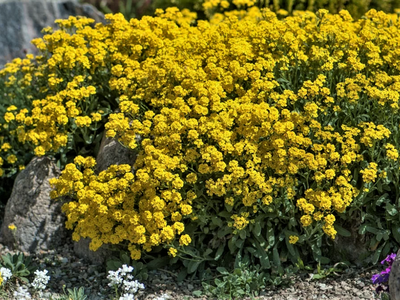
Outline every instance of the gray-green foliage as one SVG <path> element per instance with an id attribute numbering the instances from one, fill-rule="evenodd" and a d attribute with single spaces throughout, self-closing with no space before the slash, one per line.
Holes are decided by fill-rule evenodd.
<path id="1" fill-rule="evenodd" d="M 87 295 L 85 295 L 83 286 L 78 289 L 76 288 L 71 289 L 67 289 L 68 293 L 68 295 L 65 291 L 65 286 L 63 286 L 63 289 L 64 295 L 54 299 L 52 297 L 52 300 L 83 300 L 87 299 Z"/>
<path id="2" fill-rule="evenodd" d="M 8 254 L 1 256 L 1 259 L 0 266 L 11 270 L 12 274 L 12 279 L 20 280 L 26 283 L 29 283 L 29 280 L 26 278 L 34 271 L 34 267 L 31 264 L 31 258 L 24 255 L 23 253 L 13 254 L 8 253 Z"/>
<path id="3" fill-rule="evenodd" d="M 286 269 L 284 274 L 271 274 L 262 271 L 259 265 L 256 266 L 246 263 L 239 262 L 233 270 L 232 272 L 223 267 L 217 267 L 218 274 L 211 282 L 203 281 L 202 283 L 203 287 L 202 291 L 198 290 L 193 292 L 194 295 L 198 297 L 204 295 L 221 299 L 242 299 L 246 297 L 254 297 L 258 296 L 260 291 L 264 289 L 269 285 L 279 285 L 283 283 L 288 283 L 290 280 L 290 275 L 297 271 L 297 269 Z"/>

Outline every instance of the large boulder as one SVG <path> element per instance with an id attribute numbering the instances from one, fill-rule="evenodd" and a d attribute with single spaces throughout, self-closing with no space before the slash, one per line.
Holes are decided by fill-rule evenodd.
<path id="1" fill-rule="evenodd" d="M 49 183 L 49 179 L 60 176 L 60 170 L 55 164 L 53 160 L 47 157 L 35 157 L 17 176 L 13 187 L 11 196 L 6 205 L 4 219 L 0 231 L 0 242 L 5 245 L 11 248 L 17 246 L 20 251 L 31 253 L 37 253 L 41 250 L 49 250 L 65 244 L 68 233 L 64 226 L 65 218 L 61 211 L 62 202 L 51 200 L 50 195 L 51 187 Z M 13 223 L 17 229 L 13 231 L 7 227 Z"/>
<path id="2" fill-rule="evenodd" d="M 2 31 L 0 35 L 0 68 L 13 59 L 18 57 L 22 58 L 27 53 L 37 54 L 37 49 L 31 44 L 31 40 L 43 36 L 41 32 L 42 29 L 49 26 L 56 28 L 55 19 L 67 19 L 70 15 L 75 16 L 79 15 L 91 18 L 98 22 L 104 22 L 104 15 L 91 5 L 87 4 L 81 4 L 76 0 L 0 0 L 0 27 Z"/>
<path id="3" fill-rule="evenodd" d="M 397 253 L 396 257 L 391 267 L 390 275 L 389 276 L 389 287 L 390 299 L 393 300 L 400 300 L 400 249 Z"/>

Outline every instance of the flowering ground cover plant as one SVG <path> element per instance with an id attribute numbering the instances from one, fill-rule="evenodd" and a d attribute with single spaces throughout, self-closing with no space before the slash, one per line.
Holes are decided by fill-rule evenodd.
<path id="1" fill-rule="evenodd" d="M 391 268 L 394 261 L 395 261 L 396 255 L 397 254 L 393 253 L 389 255 L 381 262 L 382 265 L 387 264 L 387 265 L 386 269 L 377 274 L 373 275 L 371 279 L 373 283 L 374 284 L 378 284 L 376 291 L 378 294 L 384 292 L 389 292 L 389 286 L 388 286 L 390 271 L 391 273 Z"/>
<path id="2" fill-rule="evenodd" d="M 253 7 L 246 11 L 234 11 L 215 16 L 209 21 L 196 20 L 193 13 L 171 9 L 157 11 L 157 16 L 127 21 L 119 14 L 106 16 L 109 23 L 92 26 L 93 20 L 73 17 L 57 22 L 62 28 L 32 42 L 42 51 L 40 56 L 13 61 L 0 71 L 7 108 L 3 118 L 2 165 L 10 169 L 22 162 L 26 149 L 37 155 L 55 155 L 65 168 L 59 178 L 51 180 L 53 198 L 68 196 L 73 199 L 63 205 L 67 228 L 74 230 L 73 239 L 91 238 L 90 249 L 95 251 L 103 244 L 114 244 L 129 251 L 132 259 L 139 260 L 144 253 L 165 248 L 174 261 L 182 260 L 188 274 L 203 272 L 211 265 L 232 267 L 232 261 L 261 265 L 263 269 L 282 274 L 285 261 L 295 264 L 302 259 L 326 263 L 330 260 L 323 251 L 338 234 L 350 234 L 337 223 L 359 217 L 361 234 L 371 233 L 370 246 L 376 261 L 400 243 L 398 214 L 399 176 L 399 64 L 400 24 L 397 16 L 371 10 L 360 20 L 354 21 L 347 11 L 332 15 L 328 11 L 300 12 L 281 20 L 273 12 Z M 133 171 L 131 165 L 114 165 L 98 174 L 92 148 L 103 133 L 139 153 Z"/>

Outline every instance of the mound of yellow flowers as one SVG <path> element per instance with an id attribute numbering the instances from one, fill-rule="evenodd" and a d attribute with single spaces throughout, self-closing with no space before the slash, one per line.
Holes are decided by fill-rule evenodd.
<path id="1" fill-rule="evenodd" d="M 213 249 L 226 242 L 232 254 L 250 240 L 260 257 L 280 243 L 289 249 L 289 255 L 296 255 L 293 244 L 306 242 L 321 232 L 334 239 L 337 232 L 334 225 L 338 213 L 344 213 L 353 201 L 372 191 L 377 182 L 387 182 L 398 175 L 400 60 L 400 23 L 397 17 L 372 10 L 356 22 L 345 10 L 333 16 L 323 9 L 317 13 L 299 12 L 280 21 L 272 11 L 255 8 L 215 15 L 210 21 L 196 21 L 192 13 L 171 8 L 165 11 L 158 10 L 156 17 L 126 20 L 119 14 L 106 16 L 109 23 L 92 26 L 93 20 L 73 17 L 58 21 L 60 29 L 32 42 L 42 51 L 42 56 L 12 61 L 0 73 L 10 86 L 16 83 L 23 89 L 41 83 L 37 89 L 44 97 L 31 99 L 31 107 L 9 107 L 4 117 L 6 126 L 14 126 L 13 135 L 20 144 L 29 144 L 37 156 L 56 153 L 67 147 L 71 132 L 81 132 L 86 140 L 96 124 L 103 122 L 105 135 L 116 139 L 128 148 L 139 150 L 134 173 L 129 165 L 117 165 L 97 174 L 93 157 L 77 156 L 51 184 L 55 187 L 51 197 L 69 196 L 75 200 L 62 205 L 67 217 L 67 227 L 74 230 L 73 239 L 91 238 L 90 248 L 96 251 L 103 243 L 126 244 L 133 259 L 139 259 L 142 253 L 160 245 L 169 248 L 172 256 L 183 253 L 186 247 L 219 241 Z M 97 102 L 110 98 L 118 104 L 118 109 L 106 115 Z M 16 163 L 15 158 L 3 151 L 8 164 Z M 209 232 L 219 230 L 218 238 Z"/>

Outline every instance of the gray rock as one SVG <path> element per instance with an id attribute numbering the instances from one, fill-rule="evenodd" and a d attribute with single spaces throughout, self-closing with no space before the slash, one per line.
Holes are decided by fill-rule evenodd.
<path id="1" fill-rule="evenodd" d="M 37 54 L 37 49 L 31 44 L 31 40 L 43 36 L 41 32 L 42 29 L 49 26 L 56 28 L 55 19 L 67 19 L 70 15 L 75 16 L 79 15 L 91 18 L 98 22 L 105 22 L 104 15 L 91 5 L 87 4 L 81 4 L 76 0 L 0 0 L 0 27 L 2 31 L 0 35 L 0 68 L 13 59 L 18 57 L 23 58 L 26 53 L 30 53 Z"/>
<path id="2" fill-rule="evenodd" d="M 400 300 L 400 250 L 399 250 L 395 259 L 395 260 L 392 265 L 389 277 L 389 287 L 390 299 L 393 300 Z"/>
<path id="3" fill-rule="evenodd" d="M 334 261 L 348 261 L 358 266 L 363 266 L 371 262 L 371 253 L 368 249 L 368 247 L 370 240 L 367 235 L 360 235 L 357 230 L 356 226 L 353 228 L 344 228 L 351 232 L 351 237 L 344 237 L 337 234 L 334 241 L 332 257 Z"/>
<path id="4" fill-rule="evenodd" d="M 96 156 L 97 167 L 97 171 L 100 172 L 107 169 L 110 165 L 117 164 L 117 165 L 122 164 L 128 164 L 132 166 L 135 162 L 138 151 L 129 149 L 121 145 L 116 139 L 112 138 L 107 138 L 103 136 L 97 157 Z"/>
<path id="5" fill-rule="evenodd" d="M 50 199 L 50 195 L 51 187 L 49 183 L 49 179 L 60 176 L 60 171 L 53 161 L 47 157 L 35 158 L 27 165 L 26 169 L 19 173 L 15 180 L 11 196 L 6 205 L 4 219 L 0 232 L 0 242 L 5 245 L 13 249 L 15 244 L 21 252 L 37 253 L 41 250 L 49 250 L 54 249 L 58 246 L 64 245 L 68 233 L 64 226 L 65 218 L 61 211 L 62 202 Z M 11 231 L 8 226 L 13 223 L 17 228 L 15 231 Z"/>
<path id="6" fill-rule="evenodd" d="M 81 238 L 78 242 L 74 242 L 74 252 L 78 257 L 90 262 L 95 265 L 102 265 L 105 263 L 106 259 L 107 258 L 111 256 L 111 251 L 108 246 L 109 245 L 104 244 L 97 250 L 96 251 L 92 251 L 89 249 L 89 245 L 91 240 L 88 238 Z"/>

